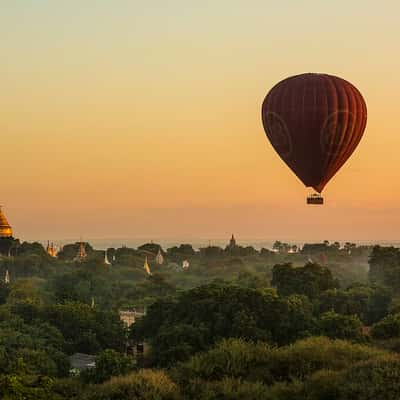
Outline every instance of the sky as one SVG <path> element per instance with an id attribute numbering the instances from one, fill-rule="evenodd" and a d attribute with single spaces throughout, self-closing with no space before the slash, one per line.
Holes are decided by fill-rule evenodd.
<path id="1" fill-rule="evenodd" d="M 397 240 L 400 230 L 400 167 L 398 163 L 400 142 L 400 27 L 398 20 L 400 5 L 398 1 L 339 1 L 177 0 L 87 0 L 0 0 L 0 112 L 1 180 L 0 201 L 17 237 L 24 239 L 101 238 L 206 238 L 229 237 L 233 231 L 239 238 L 341 240 Z M 362 92 L 368 107 L 368 125 L 361 143 L 352 157 L 330 182 L 324 192 L 326 204 L 322 207 L 307 207 L 304 202 L 308 191 L 274 152 L 263 131 L 260 114 L 262 101 L 271 87 L 283 78 L 303 72 L 325 72 L 348 79 Z"/>

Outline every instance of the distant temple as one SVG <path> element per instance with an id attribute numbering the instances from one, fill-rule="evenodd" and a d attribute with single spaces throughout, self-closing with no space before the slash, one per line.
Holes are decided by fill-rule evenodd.
<path id="1" fill-rule="evenodd" d="M 11 226 L 8 222 L 6 218 L 1 209 L 1 205 L 0 207 L 0 237 L 12 237 L 13 235 L 12 227 Z"/>
<path id="2" fill-rule="evenodd" d="M 146 315 L 146 309 L 142 310 L 144 311 L 128 310 L 120 310 L 119 313 L 120 319 L 129 329 L 136 321 L 136 320 Z"/>
<path id="3" fill-rule="evenodd" d="M 144 269 L 148 275 L 152 275 L 149 264 L 148 265 L 148 261 L 147 257 L 146 257 L 144 265 Z"/>
<path id="4" fill-rule="evenodd" d="M 188 260 L 184 260 L 182 263 L 182 268 L 185 269 L 189 268 L 190 264 Z"/>
<path id="5" fill-rule="evenodd" d="M 157 255 L 155 259 L 158 265 L 162 265 L 164 262 L 164 258 L 161 252 L 161 249 L 159 248 Z"/>
<path id="6" fill-rule="evenodd" d="M 52 241 L 51 244 L 48 240 L 46 250 L 47 254 L 51 256 L 52 257 L 57 257 L 58 251 L 56 246 Z"/>
<path id="7" fill-rule="evenodd" d="M 236 247 L 237 245 L 236 240 L 233 234 L 232 234 L 229 244 L 227 247 L 228 249 L 232 249 Z"/>
<path id="8" fill-rule="evenodd" d="M 107 250 L 105 250 L 104 264 L 109 265 L 111 265 L 111 263 L 108 258 L 107 254 Z"/>
<path id="9" fill-rule="evenodd" d="M 75 261 L 82 262 L 86 259 L 87 255 L 85 247 L 85 243 L 81 241 L 79 244 L 79 247 L 77 255 L 75 258 Z"/>
<path id="10" fill-rule="evenodd" d="M 5 277 L 4 281 L 6 285 L 10 284 L 10 275 L 8 270 L 6 270 Z"/>

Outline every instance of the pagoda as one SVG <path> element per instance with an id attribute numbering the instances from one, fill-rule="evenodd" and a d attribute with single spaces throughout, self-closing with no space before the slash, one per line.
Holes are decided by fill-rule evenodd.
<path id="1" fill-rule="evenodd" d="M 164 258 L 161 252 L 161 249 L 159 248 L 158 252 L 155 259 L 157 264 L 160 265 L 162 265 L 164 262 Z"/>
<path id="2" fill-rule="evenodd" d="M 236 240 L 233 233 L 230 240 L 230 241 L 227 247 L 228 249 L 232 249 L 236 247 L 237 245 Z"/>
<path id="3" fill-rule="evenodd" d="M 81 241 L 80 241 L 77 255 L 74 260 L 79 262 L 83 262 L 86 258 L 87 256 L 85 243 Z"/>
<path id="4" fill-rule="evenodd" d="M 105 250 L 104 255 L 104 264 L 109 265 L 111 265 L 111 263 L 108 258 L 107 254 L 107 250 Z"/>
<path id="5" fill-rule="evenodd" d="M 148 265 L 148 260 L 146 256 L 144 264 L 144 268 L 145 272 L 149 275 L 152 275 L 149 264 Z"/>
<path id="6" fill-rule="evenodd" d="M 13 236 L 13 233 L 11 225 L 8 222 L 4 214 L 1 209 L 1 205 L 0 207 L 0 238 L 8 238 Z"/>
<path id="7" fill-rule="evenodd" d="M 50 243 L 48 240 L 46 250 L 47 254 L 54 258 L 57 257 L 57 253 L 58 253 L 56 245 L 52 242 Z"/>
<path id="8" fill-rule="evenodd" d="M 10 275 L 8 270 L 6 270 L 4 281 L 6 285 L 10 284 Z"/>

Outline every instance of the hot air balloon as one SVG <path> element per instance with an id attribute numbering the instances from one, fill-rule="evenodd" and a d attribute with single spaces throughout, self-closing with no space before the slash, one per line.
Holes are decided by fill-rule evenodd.
<path id="1" fill-rule="evenodd" d="M 307 73 L 290 77 L 276 84 L 268 93 L 262 105 L 262 120 L 265 132 L 273 147 L 282 159 L 304 184 L 307 187 L 311 187 L 317 192 L 307 198 L 307 204 L 323 204 L 323 199 L 320 194 L 328 182 L 342 166 L 355 150 L 361 139 L 366 126 L 367 118 L 367 111 L 366 104 L 361 94 L 356 87 L 344 79 L 327 74 Z"/>

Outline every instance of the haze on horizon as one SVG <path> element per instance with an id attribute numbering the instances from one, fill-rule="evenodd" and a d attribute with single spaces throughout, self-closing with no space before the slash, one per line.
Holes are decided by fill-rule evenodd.
<path id="1" fill-rule="evenodd" d="M 290 238 L 294 239 L 395 240 L 400 222 L 400 169 L 398 164 L 400 87 L 399 2 L 361 1 L 325 3 L 317 1 L 282 2 L 260 1 L 170 1 L 166 2 L 108 1 L 89 2 L 40 0 L 31 2 L 3 0 L 0 18 L 0 47 L 3 53 L 0 68 L 0 124 L 2 157 L 0 202 L 18 238 L 115 237 L 228 237 L 234 231 L 239 237 Z M 343 77 L 360 89 L 368 105 L 368 124 L 364 137 L 355 153 L 329 184 L 324 193 L 325 207 L 306 207 L 304 200 L 307 191 L 275 153 L 265 137 L 260 118 L 261 104 L 268 90 L 281 79 L 301 72 L 325 72 Z"/>

